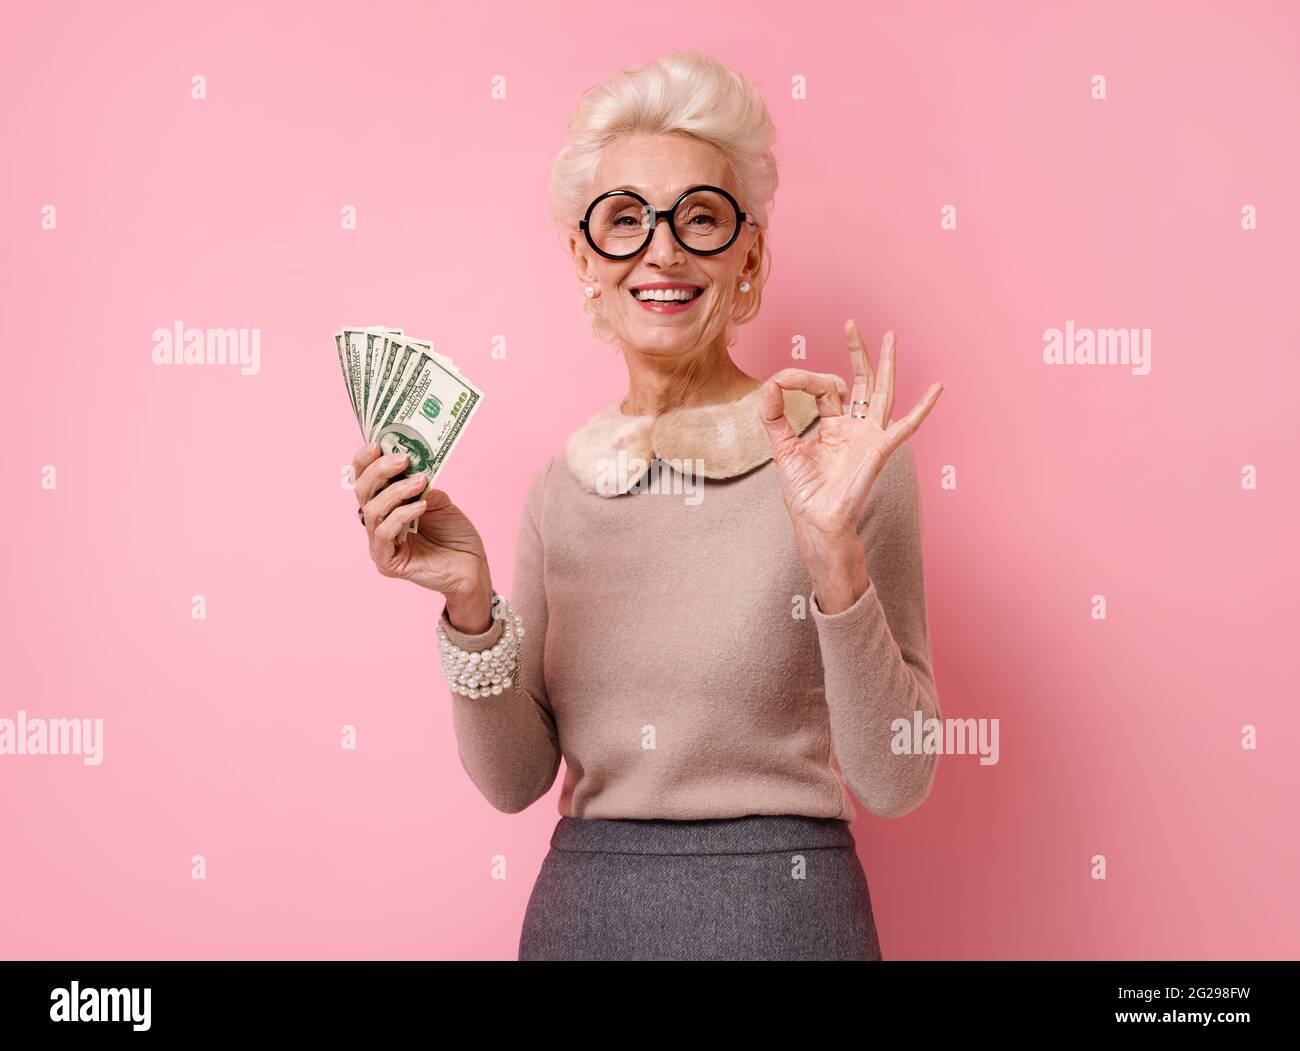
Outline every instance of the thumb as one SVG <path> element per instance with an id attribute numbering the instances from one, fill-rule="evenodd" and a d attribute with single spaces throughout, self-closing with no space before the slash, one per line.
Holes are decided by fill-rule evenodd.
<path id="1" fill-rule="evenodd" d="M 436 489 L 428 489 L 423 497 L 427 504 L 427 511 L 439 512 L 445 509 L 456 510 L 455 506 L 445 491 Z"/>

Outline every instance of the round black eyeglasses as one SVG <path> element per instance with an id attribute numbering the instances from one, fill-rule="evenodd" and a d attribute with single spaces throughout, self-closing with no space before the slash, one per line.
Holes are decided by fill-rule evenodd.
<path id="1" fill-rule="evenodd" d="M 726 250 L 736 241 L 743 223 L 755 224 L 755 220 L 742 210 L 734 197 L 721 187 L 702 185 L 685 190 L 670 209 L 657 210 L 644 198 L 628 189 L 609 190 L 592 201 L 579 225 L 592 249 L 605 258 L 617 260 L 635 256 L 648 246 L 660 221 L 666 220 L 676 240 L 686 251 L 703 256 L 713 256 Z"/>

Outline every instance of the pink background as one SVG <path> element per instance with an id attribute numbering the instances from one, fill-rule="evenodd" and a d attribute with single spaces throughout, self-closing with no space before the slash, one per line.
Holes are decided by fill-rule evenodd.
<path id="1" fill-rule="evenodd" d="M 1001 719 L 1001 763 L 945 758 L 929 803 L 897 823 L 862 815 L 855 828 L 887 957 L 1294 957 L 1300 949 L 1297 718 L 1296 276 L 1300 20 L 1285 4 L 797 4 L 574 9 L 571 5 L 24 5 L 3 37 L 2 390 L 4 716 L 104 718 L 106 759 L 0 757 L 0 953 L 7 957 L 514 957 L 525 904 L 554 826 L 559 788 L 519 816 L 493 812 L 460 769 L 432 636 L 439 597 L 374 573 L 340 472 L 358 443 L 329 334 L 341 324 L 387 323 L 430 338 L 488 392 L 482 417 L 442 477 L 485 534 L 499 589 L 509 594 L 514 535 L 528 477 L 585 417 L 622 395 L 620 359 L 590 337 L 573 271 L 547 216 L 548 169 L 581 91 L 614 70 L 687 45 L 718 56 L 759 81 L 778 127 L 782 184 L 772 210 L 774 267 L 761 318 L 741 332 L 739 361 L 761 375 L 788 365 L 791 336 L 807 336 L 811 369 L 847 371 L 843 319 L 900 333 L 900 406 L 941 378 L 948 391 L 913 442 L 923 487 L 929 617 L 944 715 Z M 1043 330 L 1076 325 L 1152 329 L 1152 372 L 1043 365 Z M 152 330 L 188 326 L 261 328 L 262 371 L 152 365 Z M 1257 465 L 1259 490 L 1240 488 L 1242 464 Z M 1107 596 L 1109 619 L 1090 619 L 1092 595 Z M 1258 726 L 1259 750 L 1240 748 L 1245 723 Z M 357 726 L 358 751 L 340 748 L 342 725 Z M 1092 855 L 1107 856 L 1108 880 L 1090 879 Z M 940 230 L 942 205 L 957 206 L 958 229 Z M 190 879 L 192 855 L 207 856 L 207 881 Z M 208 620 L 190 619 L 192 595 L 206 595 Z M 808 100 L 790 99 L 791 76 L 807 77 Z M 1258 208 L 1258 230 L 1241 229 L 1242 205 Z M 41 230 L 42 205 L 57 206 L 57 230 Z M 206 76 L 208 99 L 190 99 L 192 75 Z M 58 490 L 39 487 L 44 464 L 57 467 Z M 1096 73 L 1109 81 L 1104 103 L 1089 98 Z M 358 229 L 340 228 L 344 204 L 357 207 Z M 938 485 L 945 464 L 957 468 L 958 490 Z M 491 879 L 492 856 L 505 855 L 508 879 Z"/>

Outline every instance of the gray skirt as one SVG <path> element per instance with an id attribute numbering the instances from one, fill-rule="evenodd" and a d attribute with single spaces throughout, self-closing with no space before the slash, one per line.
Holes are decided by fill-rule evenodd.
<path id="1" fill-rule="evenodd" d="M 847 821 L 788 815 L 699 820 L 560 819 L 527 906 L 519 947 L 519 960 L 878 960 L 882 959 L 866 880 Z"/>

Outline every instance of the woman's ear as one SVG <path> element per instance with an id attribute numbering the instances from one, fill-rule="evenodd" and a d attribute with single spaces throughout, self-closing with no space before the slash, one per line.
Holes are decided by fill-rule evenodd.
<path id="1" fill-rule="evenodd" d="M 760 274 L 765 244 L 765 230 L 759 227 L 747 253 L 741 271 L 741 277 L 752 285 L 756 284 Z"/>
<path id="2" fill-rule="evenodd" d="M 568 237 L 568 247 L 574 262 L 579 281 L 585 284 L 595 284 L 596 276 L 591 256 L 587 249 L 585 240 L 575 233 L 570 233 Z"/>
<path id="3" fill-rule="evenodd" d="M 763 265 L 763 253 L 767 246 L 767 232 L 760 225 L 754 239 L 754 243 L 750 246 L 749 251 L 745 256 L 746 277 L 749 277 L 750 284 L 762 277 Z M 753 262 L 753 269 L 748 269 Z"/>

